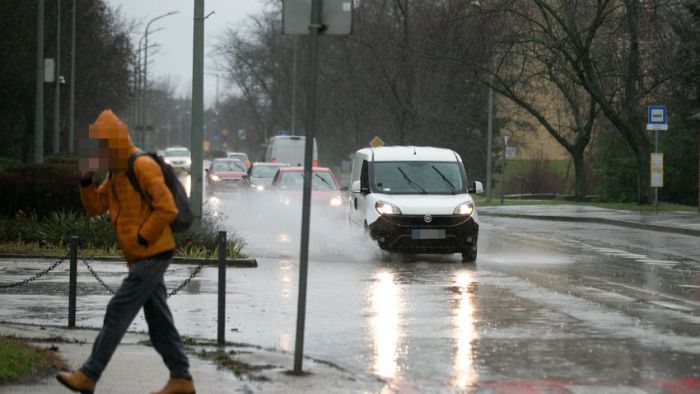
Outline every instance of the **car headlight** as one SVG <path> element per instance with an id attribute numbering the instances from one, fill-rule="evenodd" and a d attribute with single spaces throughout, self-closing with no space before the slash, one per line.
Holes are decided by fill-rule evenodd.
<path id="1" fill-rule="evenodd" d="M 172 164 L 172 160 L 168 158 L 165 158 L 164 161 L 168 164 Z"/>
<path id="2" fill-rule="evenodd" d="M 401 213 L 400 209 L 396 206 L 387 202 L 379 201 L 375 204 L 375 208 L 380 215 L 400 215 Z"/>
<path id="3" fill-rule="evenodd" d="M 187 159 L 186 162 L 187 165 L 191 165 L 191 159 Z"/>
<path id="4" fill-rule="evenodd" d="M 473 202 L 466 202 L 461 204 L 455 208 L 454 213 L 456 215 L 467 216 L 467 217 L 471 216 L 474 212 L 475 207 L 474 206 Z"/>
<path id="5" fill-rule="evenodd" d="M 330 201 L 330 206 L 335 207 L 341 206 L 343 203 L 341 197 L 335 196 L 337 197 L 333 197 Z"/>
<path id="6" fill-rule="evenodd" d="M 218 175 L 214 174 L 212 175 L 211 176 L 211 180 L 215 182 L 220 182 L 221 180 L 221 179 Z"/>
<path id="7" fill-rule="evenodd" d="M 262 191 L 266 188 L 262 185 L 257 185 L 253 184 L 252 186 L 251 184 L 251 189 L 255 190 L 256 191 Z"/>

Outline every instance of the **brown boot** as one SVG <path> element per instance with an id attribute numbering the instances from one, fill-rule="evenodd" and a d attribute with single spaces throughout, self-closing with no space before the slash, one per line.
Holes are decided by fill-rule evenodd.
<path id="1" fill-rule="evenodd" d="M 175 378 L 171 378 L 161 390 L 156 392 L 152 392 L 151 394 L 196 394 L 196 393 L 192 379 Z"/>
<path id="2" fill-rule="evenodd" d="M 56 376 L 57 380 L 66 387 L 71 390 L 75 392 L 79 392 L 82 394 L 93 394 L 97 383 L 85 375 L 82 371 L 78 370 L 77 371 L 71 372 L 63 371 L 65 372 L 59 372 Z"/>

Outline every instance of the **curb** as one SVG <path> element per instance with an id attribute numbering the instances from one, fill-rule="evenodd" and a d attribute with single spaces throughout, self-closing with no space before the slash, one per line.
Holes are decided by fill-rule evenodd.
<path id="1" fill-rule="evenodd" d="M 67 256 L 56 256 L 33 254 L 20 254 L 0 253 L 0 259 L 48 259 L 53 260 L 62 259 L 67 259 Z M 218 266 L 218 260 L 214 259 L 191 258 L 179 257 L 173 257 L 171 264 L 178 264 L 197 265 L 203 262 L 205 266 Z M 227 267 L 240 268 L 257 268 L 258 264 L 256 258 L 250 259 L 238 259 L 226 260 Z M 88 258 L 96 261 L 119 262 L 124 262 L 123 257 L 105 256 L 95 256 Z"/>
<path id="2" fill-rule="evenodd" d="M 691 236 L 700 237 L 700 230 L 689 229 L 665 226 L 632 222 L 610 219 L 590 217 L 555 216 L 546 215 L 542 216 L 522 214 L 494 213 L 479 212 L 479 216 L 488 216 L 540 220 L 575 222 L 594 223 L 618 226 L 623 227 L 652 231 L 678 234 Z"/>

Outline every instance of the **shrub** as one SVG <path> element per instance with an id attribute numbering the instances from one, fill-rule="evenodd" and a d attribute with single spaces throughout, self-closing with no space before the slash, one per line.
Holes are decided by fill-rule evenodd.
<path id="1" fill-rule="evenodd" d="M 56 211 L 82 211 L 79 193 L 79 175 L 76 159 L 61 157 L 54 160 L 49 160 L 41 164 L 7 164 L 4 168 L 0 168 L 0 182 L 3 186 L 3 202 L 0 206 L 0 215 L 7 216 L 14 216 L 17 212 L 34 213 L 42 217 Z"/>

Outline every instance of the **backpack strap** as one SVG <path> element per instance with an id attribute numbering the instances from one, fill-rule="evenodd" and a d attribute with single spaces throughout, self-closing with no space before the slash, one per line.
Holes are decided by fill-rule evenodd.
<path id="1" fill-rule="evenodd" d="M 128 159 L 127 171 L 126 172 L 132 186 L 141 196 L 144 201 L 152 208 L 151 200 L 146 196 L 141 187 L 136 177 L 134 168 L 134 164 L 136 159 L 141 156 L 148 155 L 148 153 L 141 150 L 137 150 L 137 151 L 131 154 Z"/>

